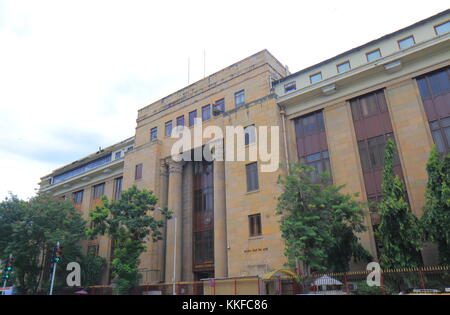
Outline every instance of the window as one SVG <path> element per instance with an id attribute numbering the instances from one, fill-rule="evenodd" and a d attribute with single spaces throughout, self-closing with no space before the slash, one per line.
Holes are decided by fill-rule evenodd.
<path id="1" fill-rule="evenodd" d="M 135 167 L 135 180 L 138 180 L 142 178 L 142 176 L 143 164 L 141 163 L 142 164 L 137 164 Z"/>
<path id="2" fill-rule="evenodd" d="M 384 164 L 384 159 L 385 147 L 388 139 L 393 139 L 393 135 L 392 133 L 380 136 L 364 140 L 358 141 L 358 147 L 360 155 L 362 167 L 363 171 L 379 170 L 383 168 Z M 399 160 L 398 154 L 396 151 L 394 158 L 394 165 L 399 165 Z"/>
<path id="3" fill-rule="evenodd" d="M 322 80 L 322 73 L 320 72 L 315 74 L 314 74 L 310 76 L 310 83 L 313 84 L 314 84 Z"/>
<path id="4" fill-rule="evenodd" d="M 210 104 L 207 105 L 202 107 L 202 120 L 205 121 L 209 120 L 211 117 L 211 109 Z"/>
<path id="5" fill-rule="evenodd" d="M 74 192 L 73 195 L 73 199 L 75 204 L 81 204 L 83 200 L 83 195 L 84 191 L 82 190 L 80 191 Z"/>
<path id="6" fill-rule="evenodd" d="M 293 82 L 287 83 L 284 87 L 285 93 L 286 93 L 296 90 L 296 83 L 294 80 Z"/>
<path id="7" fill-rule="evenodd" d="M 345 62 L 337 65 L 337 69 L 338 73 L 341 73 L 351 70 L 350 62 L 348 61 Z"/>
<path id="8" fill-rule="evenodd" d="M 103 183 L 93 186 L 93 199 L 97 199 L 101 197 L 104 193 L 105 183 Z"/>
<path id="9" fill-rule="evenodd" d="M 115 155 L 115 159 L 120 159 L 122 154 L 122 152 L 120 151 L 118 152 L 116 152 Z"/>
<path id="10" fill-rule="evenodd" d="M 119 200 L 121 196 L 122 188 L 122 186 L 123 178 L 121 177 L 114 179 L 114 198 L 115 200 Z"/>
<path id="11" fill-rule="evenodd" d="M 295 122 L 296 136 L 301 137 L 312 134 L 325 131 L 325 129 L 322 112 L 318 112 L 306 115 L 296 119 Z"/>
<path id="12" fill-rule="evenodd" d="M 182 126 L 184 126 L 184 115 L 177 118 L 177 127 Z"/>
<path id="13" fill-rule="evenodd" d="M 248 145 L 255 142 L 256 140 L 256 129 L 255 125 L 251 125 L 244 128 L 245 136 L 245 145 Z"/>
<path id="14" fill-rule="evenodd" d="M 165 135 L 166 137 L 170 137 L 172 132 L 172 121 L 169 121 L 165 123 Z"/>
<path id="15" fill-rule="evenodd" d="M 249 222 L 249 233 L 250 237 L 260 236 L 262 233 L 261 218 L 261 214 L 254 214 L 256 215 L 252 215 L 248 216 Z"/>
<path id="16" fill-rule="evenodd" d="M 426 75 L 417 79 L 417 81 L 421 95 L 422 99 L 426 99 L 434 97 L 445 94 L 450 92 L 450 69 L 443 69 L 445 70 L 440 70 Z"/>
<path id="17" fill-rule="evenodd" d="M 149 140 L 153 141 L 157 140 L 157 127 L 153 127 L 155 128 L 152 128 L 150 133 L 151 137 L 151 139 Z"/>
<path id="18" fill-rule="evenodd" d="M 133 150 L 133 146 L 131 146 L 127 148 L 127 152 L 129 152 Z"/>
<path id="19" fill-rule="evenodd" d="M 412 35 L 404 39 L 398 41 L 399 48 L 401 49 L 405 49 L 410 47 L 414 45 L 415 43 L 414 37 Z"/>
<path id="20" fill-rule="evenodd" d="M 371 62 L 381 58 L 382 57 L 380 49 L 378 49 L 367 53 L 366 56 L 368 62 Z"/>
<path id="21" fill-rule="evenodd" d="M 223 113 L 224 112 L 225 100 L 223 99 L 219 99 L 221 100 L 217 100 L 213 106 L 213 115 L 216 116 L 217 116 Z"/>
<path id="22" fill-rule="evenodd" d="M 450 32 L 450 21 L 448 21 L 434 27 L 437 35 L 442 35 L 447 33 Z"/>
<path id="23" fill-rule="evenodd" d="M 258 167 L 257 162 L 246 165 L 247 185 L 247 191 L 249 192 L 254 191 L 259 189 L 258 174 Z"/>
<path id="24" fill-rule="evenodd" d="M 314 168 L 314 170 L 310 175 L 313 181 L 313 182 L 317 182 L 319 179 L 319 175 L 324 172 L 326 171 L 331 173 L 331 169 L 328 150 L 321 152 L 305 156 L 301 158 L 302 163 L 312 168 Z"/>
<path id="25" fill-rule="evenodd" d="M 190 127 L 194 126 L 195 122 L 195 120 L 197 117 L 197 110 L 195 110 L 190 112 L 189 113 L 189 125 Z"/>
<path id="26" fill-rule="evenodd" d="M 238 107 L 243 106 L 245 103 L 245 92 L 246 91 L 242 90 L 235 93 L 235 106 Z"/>
<path id="27" fill-rule="evenodd" d="M 358 121 L 366 118 L 384 113 L 388 111 L 387 106 L 386 100 L 384 96 L 384 92 L 381 90 L 363 96 L 350 101 L 354 121 Z"/>
<path id="28" fill-rule="evenodd" d="M 443 153 L 450 152 L 450 117 L 447 117 L 436 121 L 430 122 L 430 127 L 433 138 L 437 148 L 438 152 Z"/>

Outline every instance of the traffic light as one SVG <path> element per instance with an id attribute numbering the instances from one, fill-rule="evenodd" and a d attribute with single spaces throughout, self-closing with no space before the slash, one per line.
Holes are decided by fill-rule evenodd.
<path id="1" fill-rule="evenodd" d="M 3 276 L 4 280 L 6 280 L 10 278 L 10 275 L 13 271 L 13 266 L 14 260 L 11 255 L 7 261 L 5 265 Z"/>
<path id="2" fill-rule="evenodd" d="M 55 263 L 59 263 L 61 261 L 62 257 L 62 247 L 58 245 L 53 249 L 52 261 Z"/>

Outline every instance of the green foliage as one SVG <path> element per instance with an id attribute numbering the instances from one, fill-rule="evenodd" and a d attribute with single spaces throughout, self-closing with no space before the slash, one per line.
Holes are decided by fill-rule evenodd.
<path id="1" fill-rule="evenodd" d="M 390 295 L 395 294 L 395 290 L 391 289 L 388 285 L 387 287 L 385 284 L 383 288 L 376 286 L 374 286 L 370 287 L 367 283 L 367 281 L 362 281 L 358 283 L 357 282 L 356 288 L 350 292 L 353 295 L 384 295 L 382 294 Z"/>
<path id="2" fill-rule="evenodd" d="M 155 206 L 157 202 L 157 197 L 153 195 L 153 192 L 145 190 L 139 190 L 134 186 L 128 190 L 121 193 L 121 200 L 110 201 L 105 197 L 103 197 L 103 206 L 98 206 L 90 214 L 93 227 L 88 230 L 88 235 L 92 238 L 98 235 L 109 235 L 113 241 L 114 245 L 114 258 L 112 262 L 112 269 L 113 281 L 116 285 L 116 291 L 120 294 L 124 294 L 129 293 L 134 286 L 138 284 L 139 278 L 138 265 L 139 267 L 139 257 L 146 249 L 145 244 L 149 237 L 155 242 L 162 239 L 162 235 L 161 230 L 164 226 L 164 217 L 170 219 L 170 212 L 166 209 L 160 209 L 162 219 L 158 219 L 150 212 L 156 211 Z"/>
<path id="3" fill-rule="evenodd" d="M 442 159 L 434 146 L 431 152 L 427 166 L 428 180 L 426 194 L 426 204 L 424 208 L 424 214 L 421 220 L 425 231 L 427 240 L 437 244 L 439 251 L 439 260 L 442 265 L 450 265 L 450 154 Z"/>
<path id="4" fill-rule="evenodd" d="M 395 152 L 395 145 L 393 141 L 389 140 L 386 147 L 385 152 L 382 187 L 383 197 L 378 206 L 378 212 L 380 216 L 380 224 L 376 232 L 377 237 L 383 247 L 380 256 L 380 262 L 383 269 L 408 268 L 420 267 L 422 263 L 420 251 L 422 248 L 423 233 L 418 219 L 411 211 L 404 185 L 398 176 L 394 175 L 393 160 Z"/>
<path id="5" fill-rule="evenodd" d="M 278 199 L 277 214 L 282 216 L 281 223 L 281 230 L 285 243 L 285 254 L 291 267 L 295 265 L 297 261 L 303 262 L 307 273 L 309 268 L 320 271 L 343 272 L 349 270 L 349 263 L 352 257 L 356 260 L 364 260 L 369 261 L 371 257 L 361 246 L 355 233 L 360 233 L 366 230 L 363 224 L 364 217 L 363 204 L 354 200 L 355 196 L 341 193 L 343 186 L 337 187 L 329 184 L 329 175 L 324 173 L 319 176 L 319 183 L 313 183 L 310 175 L 313 169 L 301 164 L 292 166 L 291 174 L 284 178 L 280 178 L 279 183 L 283 185 L 283 192 Z"/>
<path id="6" fill-rule="evenodd" d="M 48 194 L 40 194 L 27 201 L 23 201 L 12 195 L 0 203 L 0 255 L 4 260 L 11 253 L 14 258 L 14 281 L 19 287 L 19 291 L 23 293 L 35 293 L 40 286 L 44 274 L 48 274 L 48 270 L 44 270 L 44 263 L 51 251 L 58 241 L 64 249 L 62 262 L 57 265 L 61 272 L 69 261 L 74 261 L 80 254 L 79 241 L 83 238 L 85 231 L 85 222 L 73 206 L 71 202 L 59 200 Z"/>
<path id="7" fill-rule="evenodd" d="M 105 259 L 89 251 L 88 254 L 83 256 L 81 260 L 81 283 L 83 287 L 87 288 L 87 287 L 100 284 L 102 275 L 107 263 Z"/>

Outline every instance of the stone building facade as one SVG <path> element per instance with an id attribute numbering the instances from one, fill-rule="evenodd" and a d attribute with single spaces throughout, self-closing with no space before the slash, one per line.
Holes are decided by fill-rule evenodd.
<path id="1" fill-rule="evenodd" d="M 283 267 L 286 260 L 283 254 L 284 246 L 275 209 L 281 188 L 277 183 L 277 176 L 287 174 L 289 165 L 300 160 L 320 170 L 330 170 L 334 185 L 345 185 L 345 192 L 359 193 L 360 200 L 376 202 L 380 197 L 382 154 L 387 139 L 394 139 L 399 150 L 395 169 L 406 185 L 412 210 L 417 216 L 421 216 L 427 179 L 425 167 L 432 145 L 436 144 L 441 152 L 450 152 L 450 10 L 437 15 L 310 67 L 292 74 L 266 50 L 262 51 L 207 77 L 139 110 L 135 136 L 123 142 L 55 171 L 42 179 L 41 190 L 60 196 L 72 197 L 85 216 L 96 203 L 98 194 L 103 193 L 111 198 L 118 197 L 118 177 L 121 190 L 135 185 L 141 189 L 151 190 L 159 197 L 158 206 L 167 207 L 174 212 L 174 218 L 167 222 L 164 241 L 148 244 L 148 249 L 141 257 L 141 269 L 144 283 L 191 281 L 207 278 L 226 278 L 261 275 Z M 172 149 L 180 139 L 171 137 L 172 131 L 181 126 L 190 131 L 192 147 L 180 151 L 192 157 L 214 137 L 207 129 L 216 125 L 222 129 L 243 127 L 242 146 L 226 137 L 221 147 L 226 152 L 245 153 L 246 158 L 242 160 L 209 161 L 204 158 L 179 162 L 173 159 Z M 367 232 L 359 236 L 364 247 L 376 258 L 380 250 L 374 237 L 379 218 L 374 208 L 366 218 Z M 249 158 L 265 141 L 261 133 L 264 126 L 268 127 L 268 143 L 276 143 L 276 150 L 269 150 L 273 157 L 278 152 L 277 167 L 272 171 L 262 171 L 268 162 L 259 151 L 256 159 Z M 110 257 L 110 245 L 107 239 L 100 239 L 84 247 L 99 245 L 99 255 Z M 434 264 L 436 256 L 432 247 L 428 245 L 423 254 L 425 264 Z M 193 137 L 198 127 L 193 118 L 202 118 L 203 138 Z M 78 191 L 84 191 L 81 204 L 78 199 Z M 117 151 L 127 152 L 115 160 Z"/>

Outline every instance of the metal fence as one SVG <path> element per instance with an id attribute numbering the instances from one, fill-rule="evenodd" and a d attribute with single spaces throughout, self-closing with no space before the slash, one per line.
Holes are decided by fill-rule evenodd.
<path id="1" fill-rule="evenodd" d="M 275 277 L 269 280 L 263 280 L 258 277 L 252 277 L 228 279 L 210 279 L 194 282 L 143 284 L 133 290 L 130 294 L 145 295 L 264 295 L 382 295 L 446 293 L 446 288 L 450 288 L 450 267 L 438 266 L 431 267 L 408 269 L 384 270 L 380 271 L 380 286 L 370 286 L 366 283 L 371 272 L 365 271 L 342 273 L 321 273 L 313 274 L 309 277 L 298 280 L 286 277 Z M 95 286 L 88 289 L 90 295 L 108 295 L 113 294 L 112 286 Z"/>

